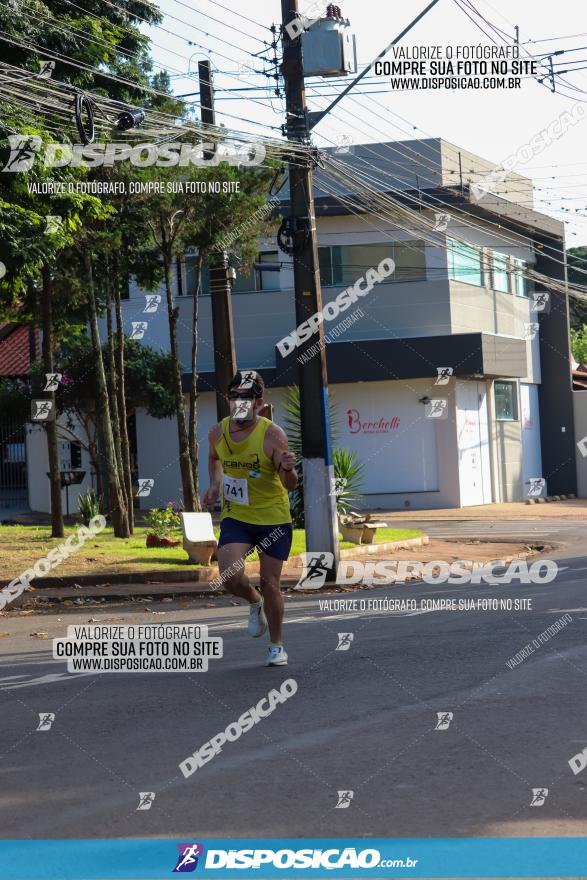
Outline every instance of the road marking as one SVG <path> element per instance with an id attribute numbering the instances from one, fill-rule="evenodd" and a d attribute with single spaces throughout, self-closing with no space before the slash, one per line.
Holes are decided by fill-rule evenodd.
<path id="1" fill-rule="evenodd" d="M 88 672 L 72 673 L 65 672 L 51 673 L 31 679 L 27 681 L 6 685 L 0 688 L 0 690 L 9 690 L 26 687 L 33 686 L 37 684 L 47 684 L 65 680 L 75 680 L 82 677 L 86 677 L 90 675 L 99 675 L 104 673 L 93 671 Z M 20 678 L 23 676 L 15 676 Z"/>

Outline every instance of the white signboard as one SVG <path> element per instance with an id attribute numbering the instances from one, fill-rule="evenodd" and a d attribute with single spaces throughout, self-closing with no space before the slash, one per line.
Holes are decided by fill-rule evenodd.
<path id="1" fill-rule="evenodd" d="M 378 494 L 398 492 L 434 491 L 438 489 L 435 421 L 425 417 L 425 406 L 418 401 L 425 393 L 416 382 L 405 383 L 392 381 L 354 385 L 336 385 L 333 394 L 339 416 L 339 446 L 356 453 L 364 469 L 365 478 L 361 491 L 367 494 Z"/>

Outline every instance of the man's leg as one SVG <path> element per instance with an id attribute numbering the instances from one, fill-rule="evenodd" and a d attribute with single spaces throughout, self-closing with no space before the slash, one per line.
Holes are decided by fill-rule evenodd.
<path id="1" fill-rule="evenodd" d="M 284 560 L 277 559 L 260 552 L 260 587 L 264 600 L 264 606 L 270 634 L 271 643 L 275 645 L 282 643 L 282 627 L 284 612 L 284 603 L 280 588 L 280 578 Z"/>
<path id="2" fill-rule="evenodd" d="M 245 557 L 253 545 L 240 543 L 231 543 L 219 547 L 217 552 L 222 586 L 233 595 L 244 599 L 251 603 L 256 603 L 260 601 L 261 597 L 257 591 L 250 584 L 245 571 Z"/>

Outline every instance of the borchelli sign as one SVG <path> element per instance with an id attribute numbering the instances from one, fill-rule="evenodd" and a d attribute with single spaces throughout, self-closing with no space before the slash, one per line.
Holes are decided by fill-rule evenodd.
<path id="1" fill-rule="evenodd" d="M 360 433 L 367 434 L 371 434 L 386 433 L 399 428 L 400 420 L 399 416 L 386 417 L 382 416 L 378 419 L 367 421 L 361 420 L 360 413 L 358 409 L 348 409 L 347 416 L 348 427 L 351 434 L 356 434 Z"/>

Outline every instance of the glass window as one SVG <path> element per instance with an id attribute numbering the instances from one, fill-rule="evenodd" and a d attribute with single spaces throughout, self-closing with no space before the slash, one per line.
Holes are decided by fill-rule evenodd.
<path id="1" fill-rule="evenodd" d="M 512 261 L 514 267 L 513 280 L 514 292 L 517 294 L 515 295 L 529 297 L 528 282 L 525 274 L 525 270 L 527 265 L 523 260 L 514 258 Z"/>
<path id="2" fill-rule="evenodd" d="M 353 284 L 371 268 L 376 268 L 382 260 L 392 258 L 396 265 L 395 273 L 386 280 L 391 281 L 425 279 L 426 275 L 424 241 L 416 241 L 379 244 L 325 246 L 318 249 L 321 281 L 322 286 L 340 286 Z"/>
<path id="3" fill-rule="evenodd" d="M 258 273 L 258 290 L 280 290 L 280 271 L 266 271 L 260 270 Z M 259 263 L 280 263 L 280 259 L 279 252 L 266 252 L 259 254 Z"/>
<path id="4" fill-rule="evenodd" d="M 494 384 L 494 392 L 496 420 L 518 420 L 517 405 L 516 384 L 513 382 L 496 381 Z"/>
<path id="5" fill-rule="evenodd" d="M 480 250 L 475 247 L 460 243 L 452 239 L 447 239 L 448 247 L 447 255 L 448 263 L 448 278 L 478 286 L 483 286 L 483 276 Z"/>
<path id="6" fill-rule="evenodd" d="M 261 271 L 254 267 L 244 270 L 236 267 L 236 277 L 232 283 L 232 289 L 234 293 L 247 293 L 259 290 L 280 290 L 280 271 Z M 193 296 L 196 280 L 196 256 L 190 254 L 185 257 L 185 284 L 184 295 Z M 201 295 L 210 295 L 210 276 L 209 265 L 204 265 L 202 269 L 201 290 Z M 279 263 L 280 259 L 278 251 L 274 252 L 266 252 L 258 255 L 257 262 Z"/>
<path id="7" fill-rule="evenodd" d="M 333 286 L 332 265 L 332 247 L 319 247 L 318 250 L 320 277 L 321 286 Z"/>
<path id="8" fill-rule="evenodd" d="M 339 245 L 319 248 L 319 258 L 321 282 L 323 286 L 340 286 L 353 284 L 371 268 L 375 268 L 383 259 L 393 257 L 393 244 L 370 245 Z"/>
<path id="9" fill-rule="evenodd" d="M 333 265 L 335 283 L 337 283 L 337 273 L 341 284 L 353 284 L 371 268 L 375 268 L 383 259 L 394 257 L 391 244 L 370 244 L 368 245 L 344 245 L 334 249 L 335 251 Z M 340 268 L 336 264 L 336 251 L 340 251 Z"/>
<path id="10" fill-rule="evenodd" d="M 236 267 L 236 277 L 232 283 L 232 291 L 235 293 L 248 292 L 252 292 L 256 290 L 256 270 L 252 267 L 247 270 L 243 271 Z"/>
<path id="11" fill-rule="evenodd" d="M 73 469 L 81 469 L 82 465 L 82 447 L 78 444 L 70 441 L 70 467 Z"/>
<path id="12" fill-rule="evenodd" d="M 494 252 L 492 256 L 492 288 L 497 291 L 509 292 L 508 263 L 508 258 L 506 255 Z"/>
<path id="13" fill-rule="evenodd" d="M 408 280 L 426 280 L 425 248 L 423 241 L 412 241 L 403 243 L 394 243 L 393 258 L 395 262 L 395 274 L 388 279 L 397 281 Z"/>

